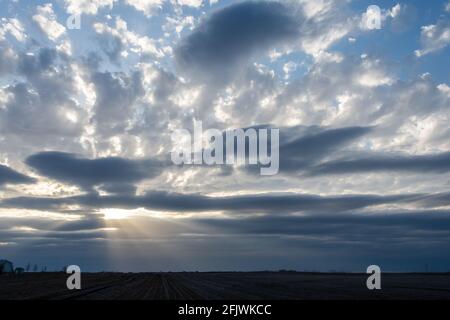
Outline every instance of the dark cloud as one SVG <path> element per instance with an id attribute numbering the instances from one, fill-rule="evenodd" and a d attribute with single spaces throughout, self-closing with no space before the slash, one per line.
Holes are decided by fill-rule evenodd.
<path id="1" fill-rule="evenodd" d="M 91 267 L 98 272 L 106 260 L 117 268 L 118 264 L 100 256 L 109 248 L 120 249 L 119 261 L 126 259 L 127 263 L 120 266 L 122 271 L 154 271 L 163 270 L 250 270 L 291 268 L 302 270 L 328 271 L 332 269 L 364 271 L 368 265 L 376 263 L 387 271 L 423 271 L 425 261 L 435 271 L 447 271 L 450 261 L 444 254 L 450 238 L 450 211 L 399 211 L 395 212 L 368 212 L 325 214 L 310 214 L 299 216 L 286 215 L 230 218 L 191 218 L 174 221 L 157 219 L 150 217 L 138 217 L 118 222 L 108 221 L 107 226 L 119 228 L 107 237 L 107 231 L 102 231 L 102 222 L 93 220 L 70 222 L 54 232 L 44 225 L 34 226 L 39 230 L 33 234 L 25 234 L 16 230 L 0 230 L 1 238 L 13 242 L 17 241 L 17 245 L 3 248 L 3 253 L 11 256 L 13 261 L 25 264 L 29 261 L 45 264 L 58 265 L 70 264 L 74 261 L 87 270 Z M 176 253 L 177 260 L 167 259 L 167 250 Z M 146 232 L 128 232 L 133 225 Z M 89 264 L 88 258 L 96 262 L 94 266 Z M 142 257 L 138 253 L 147 252 Z"/>
<path id="2" fill-rule="evenodd" d="M 98 37 L 99 44 L 101 49 L 111 62 L 118 64 L 120 63 L 120 55 L 121 53 L 125 48 L 124 44 L 122 40 L 119 36 L 108 34 L 110 33 L 106 33 L 104 34 L 96 36 Z"/>
<path id="3" fill-rule="evenodd" d="M 0 165 L 0 186 L 8 184 L 29 184 L 34 182 L 34 179 L 31 178 L 25 175 L 15 171 L 12 169 L 6 166 L 2 165 Z"/>
<path id="4" fill-rule="evenodd" d="M 22 53 L 19 59 L 18 66 L 18 72 L 26 76 L 30 76 L 37 75 L 44 71 L 48 70 L 55 62 L 57 58 L 57 52 L 55 49 L 47 48 L 43 48 L 35 55 L 30 55 Z"/>
<path id="5" fill-rule="evenodd" d="M 302 215 L 276 214 L 257 216 L 245 216 L 209 218 L 194 217 L 188 218 L 181 218 L 174 222 L 169 219 L 158 219 L 146 216 L 132 217 L 130 221 L 121 221 L 116 223 L 112 220 L 106 222 L 100 214 L 86 216 L 79 220 L 66 222 L 38 219 L 26 219 L 12 218 L 4 219 L 0 231 L 13 233 L 19 238 L 24 232 L 13 228 L 17 226 L 25 226 L 43 232 L 66 235 L 69 241 L 74 233 L 86 233 L 107 227 L 116 227 L 126 232 L 126 226 L 138 222 L 142 226 L 158 225 L 158 229 L 164 229 L 176 233 L 196 232 L 211 236 L 223 234 L 232 235 L 277 235 L 283 237 L 293 236 L 335 238 L 343 241 L 368 242 L 372 239 L 377 243 L 394 240 L 404 242 L 417 238 L 426 241 L 443 241 L 450 238 L 450 212 L 445 210 L 437 210 L 425 211 L 363 212 L 351 213 L 326 213 L 322 214 L 310 213 Z M 134 234 L 133 237 L 143 239 L 148 238 L 148 234 Z M 157 232 L 159 237 L 168 237 L 168 233 Z"/>
<path id="6" fill-rule="evenodd" d="M 450 205 L 450 193 L 446 192 L 442 193 L 441 193 L 430 195 L 421 199 L 420 200 L 421 203 L 426 206 L 433 207 L 445 207 Z"/>
<path id="7" fill-rule="evenodd" d="M 280 159 L 280 172 L 289 174 L 306 170 L 310 167 L 315 165 L 324 158 L 335 155 L 335 153 L 342 152 L 347 146 L 373 131 L 374 127 L 355 127 L 333 128 L 314 126 L 310 127 L 302 127 L 280 128 L 280 147 L 279 151 Z M 248 172 L 259 174 L 259 165 L 249 165 L 244 169 Z M 268 126 L 262 125 L 254 128 L 268 128 Z M 246 146 L 248 151 L 248 142 Z"/>
<path id="8" fill-rule="evenodd" d="M 121 188 L 112 185 L 125 185 L 127 190 L 130 190 L 129 185 L 143 180 L 148 178 L 152 178 L 160 174 L 162 166 L 161 162 L 154 160 L 132 160 L 116 157 L 93 159 L 80 158 L 73 154 L 58 152 L 43 152 L 31 156 L 26 159 L 26 163 L 42 175 L 59 181 L 76 185 L 86 189 L 105 184 L 107 189 Z"/>
<path id="9" fill-rule="evenodd" d="M 333 129 L 327 128 L 311 127 L 305 135 L 292 141 L 288 142 L 281 146 L 284 155 L 292 157 L 298 156 L 303 157 L 311 156 L 315 157 L 320 156 L 333 151 L 371 132 L 372 128 L 370 127 L 349 127 Z"/>
<path id="10" fill-rule="evenodd" d="M 438 173 L 445 173 L 450 171 L 450 152 L 416 156 L 412 155 L 386 154 L 375 153 L 362 155 L 351 150 L 345 150 L 348 145 L 373 132 L 374 127 L 349 127 L 333 129 L 321 127 L 294 127 L 280 129 L 280 172 L 298 172 L 305 176 L 333 175 L 359 173 L 387 172 Z M 343 155 L 347 156 L 319 164 L 323 160 L 329 157 L 338 157 Z M 245 169 L 256 173 L 254 166 L 250 166 Z"/>
<path id="11" fill-rule="evenodd" d="M 228 233 L 247 234 L 266 234 L 338 237 L 343 241 L 350 240 L 368 241 L 370 235 L 378 241 L 382 239 L 386 240 L 395 238 L 404 240 L 408 237 L 424 238 L 428 234 L 433 236 L 432 241 L 450 239 L 450 212 L 446 211 L 408 211 L 388 213 L 371 212 L 363 214 L 345 214 L 341 213 L 331 214 L 315 214 L 298 216 L 286 215 L 270 215 L 255 217 L 240 217 L 236 219 L 223 219 L 219 218 L 201 219 L 202 218 L 192 219 L 192 222 L 202 225 L 208 230 L 222 229 Z"/>
<path id="12" fill-rule="evenodd" d="M 137 188 L 135 185 L 131 184 L 123 184 L 125 183 L 117 184 L 114 183 L 110 184 L 106 184 L 102 185 L 102 190 L 112 194 L 128 194 L 132 195 L 135 194 Z"/>
<path id="13" fill-rule="evenodd" d="M 172 193 L 150 193 L 143 197 L 142 201 L 146 206 L 168 210 L 183 211 L 198 211 L 219 210 L 245 212 L 246 211 L 254 212 L 306 211 L 318 210 L 331 211 L 331 210 L 342 211 L 350 210 L 380 204 L 400 201 L 409 197 L 407 196 L 386 196 L 358 195 L 334 197 L 324 197 L 313 195 L 283 194 L 270 194 L 239 196 L 223 197 L 212 197 L 197 195 L 188 195 Z"/>
<path id="14" fill-rule="evenodd" d="M 312 175 L 349 174 L 354 173 L 383 172 L 398 172 L 427 173 L 445 173 L 450 171 L 450 153 L 442 153 L 430 155 L 411 156 L 397 155 L 385 155 L 375 154 L 369 157 L 356 159 L 345 160 L 345 159 L 328 162 L 315 167 L 308 173 Z"/>
<path id="15" fill-rule="evenodd" d="M 203 76 L 212 77 L 218 80 L 226 80 L 232 73 L 239 62 L 244 61 L 260 50 L 265 50 L 289 40 L 294 40 L 298 37 L 301 18 L 294 16 L 288 6 L 279 2 L 261 1 L 248 1 L 231 5 L 214 13 L 209 17 L 182 42 L 176 51 L 176 59 L 182 69 L 197 72 Z"/>
<path id="16" fill-rule="evenodd" d="M 264 250 L 277 247 L 276 243 L 281 240 L 285 247 L 284 253 L 296 254 L 296 248 L 301 248 L 298 256 L 303 267 L 315 265 L 318 270 L 327 271 L 332 267 L 355 263 L 354 268 L 365 268 L 369 265 L 376 263 L 386 270 L 424 270 L 424 260 L 431 265 L 435 271 L 447 271 L 450 261 L 442 255 L 450 239 L 450 211 L 401 211 L 399 212 L 370 212 L 351 214 L 315 214 L 300 216 L 273 216 L 251 217 L 235 219 L 197 219 L 192 222 L 200 226 L 211 234 L 209 241 L 214 241 L 214 235 L 223 235 L 228 239 L 255 239 L 268 245 Z M 416 260 L 419 255 L 421 260 Z"/>
<path id="17" fill-rule="evenodd" d="M 96 102 L 95 106 L 96 112 L 94 119 L 97 125 L 97 129 L 99 133 L 108 136 L 119 133 L 123 133 L 129 125 L 129 121 L 132 117 L 135 109 L 134 104 L 138 98 L 144 95 L 145 91 L 142 82 L 142 74 L 139 72 L 135 72 L 130 75 L 124 73 L 102 72 L 97 72 L 92 75 L 92 80 L 96 89 Z"/>
<path id="18" fill-rule="evenodd" d="M 82 215 L 80 220 L 67 221 L 59 220 L 47 219 L 40 217 L 3 217 L 0 229 L 2 231 L 15 231 L 23 235 L 23 231 L 19 230 L 14 230 L 14 227 L 26 227 L 43 231 L 85 231 L 99 229 L 105 227 L 105 222 L 101 215 L 95 214 L 91 214 L 87 215 Z"/>
<path id="19" fill-rule="evenodd" d="M 162 192 L 150 192 L 142 196 L 121 195 L 117 196 L 100 196 L 93 194 L 62 198 L 44 198 L 24 197 L 5 199 L 2 203 L 2 207 L 12 207 L 42 209 L 54 209 L 66 205 L 80 205 L 84 207 L 93 209 L 106 208 L 117 208 L 128 209 L 143 208 L 167 211 L 186 212 L 227 211 L 241 213 L 251 213 L 272 212 L 272 213 L 313 211 L 324 212 L 339 212 L 359 209 L 384 204 L 406 202 L 411 199 L 415 199 L 418 195 L 401 195 L 389 196 L 367 195 L 329 196 L 306 195 L 275 193 L 239 196 L 219 197 L 213 197 L 196 194 L 186 194 Z"/>
<path id="20" fill-rule="evenodd" d="M 328 129 L 313 127 L 312 126 L 305 135 L 292 141 L 286 143 L 280 146 L 280 169 L 283 171 L 296 171 L 314 163 L 322 158 L 331 154 L 345 147 L 359 138 L 371 132 L 373 128 L 369 127 L 350 127 L 334 129 Z"/>

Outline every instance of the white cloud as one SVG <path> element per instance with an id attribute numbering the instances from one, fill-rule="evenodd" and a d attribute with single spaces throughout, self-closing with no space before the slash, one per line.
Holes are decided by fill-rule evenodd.
<path id="1" fill-rule="evenodd" d="M 450 99 L 450 88 L 447 84 L 443 83 L 444 84 L 440 84 L 437 86 L 438 90 L 439 90 L 443 93 L 445 93 Z"/>
<path id="2" fill-rule="evenodd" d="M 18 58 L 18 54 L 13 48 L 5 46 L 0 46 L 3 48 L 0 52 L 0 76 L 13 72 L 16 66 Z"/>
<path id="3" fill-rule="evenodd" d="M 203 0 L 176 0 L 179 5 L 188 6 L 198 8 L 202 6 L 202 4 Z"/>
<path id="4" fill-rule="evenodd" d="M 168 23 L 164 24 L 163 29 L 166 32 L 175 32 L 179 37 L 181 32 L 187 28 L 192 31 L 195 25 L 195 18 L 192 16 L 187 16 L 185 17 L 168 17 L 166 18 L 167 22 Z"/>
<path id="5" fill-rule="evenodd" d="M 97 14 L 99 9 L 106 7 L 112 8 L 114 3 L 118 0 L 64 0 L 66 7 L 68 13 L 73 14 L 86 14 L 93 15 Z"/>
<path id="6" fill-rule="evenodd" d="M 305 0 L 299 0 L 298 2 L 302 7 L 302 9 L 307 18 L 311 18 L 320 16 L 326 14 L 331 11 L 333 10 L 337 3 L 333 0 L 319 0 L 315 1 Z"/>
<path id="7" fill-rule="evenodd" d="M 416 56 L 419 57 L 438 51 L 446 47 L 450 44 L 450 23 L 445 20 L 440 20 L 437 24 L 433 25 L 423 26 L 421 31 L 421 35 L 422 49 L 415 51 Z"/>
<path id="8" fill-rule="evenodd" d="M 334 26 L 331 24 L 327 26 L 321 30 L 311 30 L 311 33 L 306 35 L 302 40 L 301 43 L 303 50 L 314 57 L 317 58 L 331 46 L 335 43 L 339 41 L 347 35 L 353 28 L 351 23 L 346 22 L 342 22 Z"/>
<path id="9" fill-rule="evenodd" d="M 392 9 L 388 11 L 388 14 L 393 18 L 395 18 L 400 15 L 400 14 L 402 10 L 402 6 L 400 4 L 396 4 Z"/>
<path id="10" fill-rule="evenodd" d="M 166 0 L 125 0 L 125 3 L 129 5 L 134 7 L 137 10 L 143 12 L 146 16 L 150 16 L 156 11 L 154 10 L 160 9 L 165 1 Z"/>
<path id="11" fill-rule="evenodd" d="M 4 107 L 7 103 L 10 98 L 11 98 L 11 94 L 10 94 L 7 92 L 2 88 L 0 88 L 0 109 Z"/>
<path id="12" fill-rule="evenodd" d="M 66 33 L 66 28 L 62 25 L 58 23 L 56 14 L 54 12 L 52 4 L 49 3 L 42 6 L 37 6 L 37 13 L 32 18 L 38 25 L 43 33 L 45 33 L 50 40 L 55 41 Z"/>
<path id="13" fill-rule="evenodd" d="M 350 17 L 345 9 L 346 4 L 342 1 L 330 0 L 321 0 L 315 1 L 303 0 L 291 1 L 292 5 L 292 10 L 295 10 L 299 4 L 303 15 L 307 18 L 302 28 L 302 37 L 299 41 L 301 48 L 316 59 L 323 58 L 326 51 L 334 44 L 340 41 L 352 31 L 358 28 L 359 17 Z"/>
<path id="14" fill-rule="evenodd" d="M 0 30 L 0 40 L 4 40 L 7 33 L 11 34 L 14 37 L 19 41 L 22 42 L 27 38 L 24 28 L 22 24 L 18 19 L 12 18 L 3 18 L 1 19 Z"/>
<path id="15" fill-rule="evenodd" d="M 125 50 L 119 53 L 123 56 L 128 54 L 127 50 L 139 54 L 149 54 L 155 57 L 160 58 L 164 56 L 164 52 L 158 48 L 157 43 L 155 40 L 146 36 L 141 36 L 133 32 L 128 30 L 127 24 L 124 20 L 119 17 L 117 17 L 115 21 L 115 27 L 111 27 L 105 24 L 99 23 L 95 23 L 93 27 L 96 33 L 106 35 L 110 35 L 120 40 L 123 43 Z"/>
<path id="16" fill-rule="evenodd" d="M 391 85 L 394 81 L 391 77 L 388 76 L 381 65 L 379 60 L 371 61 L 373 60 L 364 59 L 359 71 L 358 82 L 360 85 L 370 87 L 375 87 L 387 85 Z"/>

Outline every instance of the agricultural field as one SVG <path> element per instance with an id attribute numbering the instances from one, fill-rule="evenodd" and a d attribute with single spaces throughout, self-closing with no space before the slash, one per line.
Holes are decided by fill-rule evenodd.
<path id="1" fill-rule="evenodd" d="M 18 300 L 27 299 L 50 300 L 193 300 L 262 300 L 266 299 L 285 300 L 319 300 L 336 299 L 340 300 L 357 299 L 450 299 L 450 274 L 384 274 L 382 278 L 382 290 L 369 291 L 366 286 L 367 274 L 335 274 L 280 272 L 255 272 L 252 273 L 89 273 L 82 274 L 82 289 L 69 291 L 66 287 L 67 274 L 63 273 L 27 273 L 20 275 L 0 275 L 0 300 Z"/>

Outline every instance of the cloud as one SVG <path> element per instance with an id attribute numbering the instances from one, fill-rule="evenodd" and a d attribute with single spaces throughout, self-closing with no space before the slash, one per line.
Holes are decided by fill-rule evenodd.
<path id="1" fill-rule="evenodd" d="M 328 129 L 316 128 L 312 127 L 304 136 L 281 145 L 280 147 L 281 171 L 293 171 L 301 169 L 318 161 L 323 157 L 329 156 L 333 153 L 344 148 L 349 144 L 371 132 L 373 128 L 369 127 L 352 127 L 333 129 Z"/>
<path id="2" fill-rule="evenodd" d="M 302 26 L 302 36 L 300 39 L 302 50 L 313 57 L 316 62 L 325 59 L 335 59 L 336 55 L 327 52 L 331 46 L 343 39 L 352 31 L 358 28 L 358 20 L 351 16 L 350 18 L 346 2 L 331 0 L 314 2 L 305 0 L 300 3 L 307 18 Z"/>
<path id="3" fill-rule="evenodd" d="M 12 169 L 6 166 L 2 165 L 0 165 L 0 186 L 2 186 L 8 184 L 30 184 L 34 182 L 35 182 L 35 180 L 25 175 L 15 171 Z"/>
<path id="4" fill-rule="evenodd" d="M 367 214 L 349 214 L 345 213 L 327 214 L 307 214 L 302 216 L 282 215 L 268 215 L 256 217 L 243 217 L 223 219 L 219 218 L 195 218 L 193 222 L 202 225 L 207 229 L 213 228 L 215 232 L 225 232 L 229 234 L 271 234 L 292 236 L 333 238 L 338 241 L 344 241 L 365 242 L 371 239 L 377 243 L 395 240 L 402 241 L 403 238 L 409 236 L 417 239 L 415 241 L 424 241 L 427 236 L 432 236 L 433 240 L 445 242 L 450 235 L 450 211 L 395 211 L 390 213 L 371 212 Z"/>
<path id="5" fill-rule="evenodd" d="M 284 193 L 272 193 L 240 196 L 214 197 L 197 194 L 186 194 L 151 191 L 142 196 L 126 195 L 100 196 L 93 194 L 61 198 L 52 198 L 24 197 L 4 199 L 2 206 L 8 208 L 12 207 L 45 210 L 53 210 L 66 205 L 79 205 L 90 209 L 111 208 L 131 209 L 142 208 L 153 210 L 170 211 L 179 213 L 221 211 L 239 213 L 262 213 L 311 212 L 317 211 L 324 212 L 341 212 L 385 204 L 400 203 L 417 198 L 417 195 L 398 195 L 390 196 L 368 195 L 355 195 L 333 196 L 324 197 L 315 195 Z M 114 176 L 105 178 L 96 178 L 94 182 L 90 178 L 89 183 L 114 179 Z M 88 179 L 78 178 L 83 179 L 82 184 Z M 72 181 L 76 178 L 69 177 Z"/>
<path id="6" fill-rule="evenodd" d="M 202 76 L 211 77 L 219 81 L 219 77 L 225 81 L 230 77 L 240 63 L 247 63 L 252 55 L 277 45 L 281 45 L 289 40 L 294 41 L 300 36 L 299 28 L 301 23 L 301 18 L 294 16 L 287 6 L 279 2 L 259 1 L 247 1 L 228 6 L 214 13 L 203 21 L 192 33 L 184 39 L 175 51 L 176 59 L 181 69 L 200 74 Z"/>
<path id="7" fill-rule="evenodd" d="M 141 56 L 147 56 L 153 58 L 160 58 L 164 57 L 164 52 L 158 48 L 157 41 L 146 36 L 141 36 L 129 30 L 126 22 L 118 16 L 115 20 L 115 25 L 111 27 L 104 23 L 97 22 L 93 26 L 98 38 L 101 48 L 111 61 L 118 63 L 120 59 L 126 57 L 130 52 Z"/>
<path id="8" fill-rule="evenodd" d="M 421 57 L 434 52 L 438 51 L 447 47 L 450 43 L 450 25 L 449 21 L 445 19 L 442 19 L 436 23 L 438 24 L 423 26 L 421 30 L 421 40 L 423 48 L 415 51 L 416 57 Z"/>
<path id="9" fill-rule="evenodd" d="M 397 4 L 389 11 L 389 15 L 392 20 L 390 25 L 391 29 L 395 32 L 400 33 L 407 31 L 414 27 L 418 19 L 418 12 L 417 8 L 413 5 L 405 4 Z"/>
<path id="10" fill-rule="evenodd" d="M 366 158 L 359 158 L 347 160 L 343 159 L 324 163 L 313 168 L 308 174 L 313 175 L 347 174 L 360 173 L 387 172 L 393 172 L 397 173 L 408 172 L 420 174 L 427 173 L 443 173 L 450 172 L 450 152 L 431 155 L 406 156 L 404 155 L 384 155 L 374 154 Z"/>
<path id="11" fill-rule="evenodd" d="M 195 260 L 201 266 L 264 268 L 279 265 L 339 267 L 342 261 L 352 263 L 353 270 L 374 260 L 412 268 L 416 261 L 437 261 L 448 268 L 450 261 L 441 262 L 449 230 L 447 219 L 450 137 L 448 108 L 450 100 L 446 61 L 427 59 L 418 69 L 414 57 L 404 56 L 398 46 L 392 46 L 401 31 L 411 30 L 401 38 L 405 48 L 416 48 L 424 55 L 447 48 L 448 13 L 442 11 L 447 1 L 432 4 L 429 21 L 437 21 L 422 30 L 414 18 L 414 4 L 389 6 L 382 12 L 385 32 L 364 32 L 358 27 L 363 9 L 351 1 L 332 0 L 242 1 L 222 1 L 211 7 L 212 1 L 188 0 L 112 0 L 84 1 L 62 0 L 58 3 L 30 7 L 25 1 L 12 2 L 0 24 L 0 162 L 10 166 L 1 169 L 0 236 L 3 254 L 15 259 L 49 259 L 49 264 L 63 265 L 61 252 L 79 252 L 70 256 L 81 263 L 88 262 L 97 270 L 111 261 L 100 254 L 108 246 L 128 255 L 119 259 L 126 267 L 154 268 L 164 256 L 179 256 L 181 268 Z M 251 167 L 174 166 L 158 157 L 171 151 L 170 134 L 175 128 L 191 128 L 194 121 L 203 121 L 204 128 L 218 128 L 222 133 L 233 128 L 263 127 L 280 128 L 280 175 L 256 178 Z M 67 14 L 85 14 L 81 32 L 64 30 Z M 152 256 L 141 264 L 130 243 Z M 164 253 L 159 256 L 154 242 L 164 243 Z M 116 209 L 127 219 L 111 221 Z M 128 232 L 138 224 L 143 233 Z M 117 230 L 101 230 L 112 224 Z M 170 261 L 160 269 L 173 268 Z M 421 36 L 422 46 L 413 44 Z M 358 39 L 348 46 L 347 38 Z M 281 257 L 274 262 L 273 251 Z"/>
<path id="12" fill-rule="evenodd" d="M 425 206 L 434 207 L 446 207 L 450 205 L 450 193 L 446 192 L 442 192 L 442 193 L 435 194 L 424 197 L 420 199 L 420 203 Z"/>
<path id="13" fill-rule="evenodd" d="M 133 115 L 135 102 L 145 94 L 142 81 L 142 74 L 136 70 L 133 74 L 129 75 L 123 73 L 97 72 L 92 75 L 92 80 L 96 90 L 96 102 L 94 107 L 96 111 L 94 119 L 97 126 L 96 128 L 99 134 L 103 134 L 109 136 L 115 133 L 121 133 L 129 126 L 129 122 Z"/>
<path id="14" fill-rule="evenodd" d="M 322 159 L 333 157 L 337 153 L 341 153 L 350 145 L 373 131 L 374 127 L 351 127 L 337 128 L 317 127 L 319 126 L 304 127 L 280 128 L 280 147 L 279 151 L 280 157 L 280 172 L 291 175 L 292 173 L 304 171 L 320 162 Z M 248 165 L 245 170 L 254 174 L 259 174 L 259 165 Z"/>
<path id="15" fill-rule="evenodd" d="M 26 163 L 37 171 L 40 175 L 63 182 L 76 185 L 89 190 L 93 187 L 105 184 L 107 189 L 115 188 L 110 185 L 129 185 L 159 175 L 161 171 L 161 163 L 157 161 L 147 160 L 129 160 L 116 157 L 93 159 L 80 158 L 73 154 L 58 152 L 43 152 L 31 156 L 26 159 Z"/>
<path id="16" fill-rule="evenodd" d="M 64 0 L 65 5 L 68 13 L 73 14 L 86 14 L 93 15 L 97 14 L 99 10 L 105 7 L 109 7 L 111 10 L 116 0 Z"/>
<path id="17" fill-rule="evenodd" d="M 11 34 L 16 40 L 22 42 L 26 40 L 28 38 L 23 25 L 18 19 L 14 18 L 1 18 L 0 27 L 0 41 L 4 41 L 7 34 Z"/>
<path id="18" fill-rule="evenodd" d="M 84 122 L 87 116 L 84 106 L 79 103 L 84 94 L 76 82 L 79 76 L 75 64 L 66 65 L 66 56 L 58 52 L 55 48 L 43 46 L 34 52 L 18 52 L 9 64 L 10 77 L 14 77 L 19 80 L 8 84 L 2 91 L 7 94 L 8 99 L 0 110 L 0 132 L 7 137 L 9 141 L 14 141 L 18 137 L 22 138 L 21 146 L 31 148 L 28 152 L 47 144 L 52 144 L 58 139 L 79 136 L 84 129 Z"/>
<path id="19" fill-rule="evenodd" d="M 24 75 L 28 77 L 32 77 L 40 74 L 48 70 L 55 63 L 58 56 L 56 49 L 46 48 L 41 48 L 36 55 L 25 54 L 21 54 L 19 59 L 17 68 L 19 73 Z"/>
<path id="20" fill-rule="evenodd" d="M 17 63 L 18 56 L 16 52 L 11 48 L 4 45 L 4 44 L 0 43 L 0 75 L 3 76 L 7 74 L 10 74 L 15 71 L 15 67 Z"/>
<path id="21" fill-rule="evenodd" d="M 65 34 L 66 28 L 62 25 L 58 23 L 56 14 L 53 9 L 53 6 L 50 2 L 42 6 L 37 6 L 37 12 L 32 18 L 38 25 L 40 29 L 50 40 L 55 41 Z"/>
<path id="22" fill-rule="evenodd" d="M 66 27 L 58 22 L 58 17 L 56 13 L 53 8 L 53 4 L 47 3 L 41 6 L 37 6 L 36 13 L 32 18 L 34 22 L 38 27 L 39 31 L 45 35 L 49 40 L 55 43 L 56 48 L 59 52 L 63 53 L 68 56 L 72 55 L 72 45 L 69 37 L 66 31 Z M 34 39 L 31 40 L 35 41 Z"/>
<path id="23" fill-rule="evenodd" d="M 195 7 L 193 8 L 198 8 L 202 6 L 203 0 L 176 0 L 177 4 L 184 6 Z"/>
<path id="24" fill-rule="evenodd" d="M 146 16 L 150 16 L 155 13 L 156 9 L 161 9 L 165 1 L 166 0 L 125 0 L 125 3 L 133 7 L 137 10 L 143 12 Z"/>
<path id="25" fill-rule="evenodd" d="M 60 82 L 56 82 L 58 77 L 44 79 L 35 75 L 38 88 L 33 87 L 30 83 L 19 83 L 7 88 L 7 90 L 11 97 L 6 104 L 6 108 L 0 110 L 0 122 L 2 125 L 1 131 L 5 133 L 15 134 L 19 134 L 23 136 L 39 134 L 43 136 L 57 133 L 63 136 L 77 135 L 81 131 L 80 122 L 75 122 L 67 117 L 67 113 L 72 111 L 82 118 L 83 113 L 66 94 L 71 90 L 70 83 Z M 31 68 L 38 65 L 28 64 L 30 65 L 22 65 L 24 71 L 31 72 L 37 70 Z M 60 108 L 56 113 L 52 107 L 59 104 Z M 47 143 L 52 140 L 42 141 L 38 143 Z M 52 89 L 58 89 L 54 92 Z"/>

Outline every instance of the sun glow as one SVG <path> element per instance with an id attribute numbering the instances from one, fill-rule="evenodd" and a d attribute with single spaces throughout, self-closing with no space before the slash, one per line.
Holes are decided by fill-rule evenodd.
<path id="1" fill-rule="evenodd" d="M 101 210 L 101 213 L 104 214 L 104 219 L 107 220 L 122 220 L 127 219 L 135 215 L 135 214 L 134 210 L 129 210 L 110 208 L 105 209 Z"/>
<path id="2" fill-rule="evenodd" d="M 176 214 L 172 212 L 156 211 L 149 210 L 144 208 L 128 209 L 110 208 L 100 209 L 100 214 L 103 214 L 103 218 L 106 220 L 130 220 L 136 217 L 144 217 L 163 218 L 169 216 L 176 216 Z"/>

